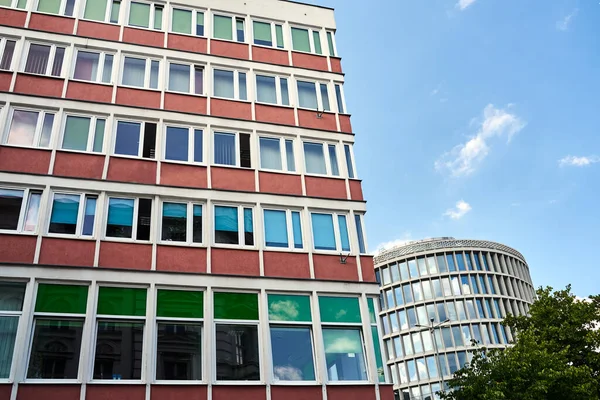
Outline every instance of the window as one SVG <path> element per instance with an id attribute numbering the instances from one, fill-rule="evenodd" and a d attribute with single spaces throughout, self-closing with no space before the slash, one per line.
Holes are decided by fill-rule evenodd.
<path id="1" fill-rule="evenodd" d="M 117 125 L 114 152 L 115 155 L 122 155 L 155 159 L 156 137 L 156 133 L 157 127 L 156 123 L 142 122 L 117 121 Z"/>
<path id="2" fill-rule="evenodd" d="M 0 38 L 0 70 L 12 70 L 12 62 L 16 44 L 16 40 L 9 40 L 5 38 Z"/>
<path id="3" fill-rule="evenodd" d="M 31 43 L 30 42 L 27 53 L 27 58 L 24 71 L 28 73 L 60 77 L 62 73 L 62 68 L 65 50 L 65 48 L 55 45 L 46 45 Z"/>
<path id="4" fill-rule="evenodd" d="M 335 47 L 334 34 L 333 32 L 327 31 L 326 33 L 328 45 L 329 53 L 330 56 L 335 57 L 336 55 Z"/>
<path id="5" fill-rule="evenodd" d="M 253 21 L 253 26 L 254 44 L 257 45 L 272 47 L 275 47 L 283 49 L 284 45 L 283 28 L 281 24 L 267 22 Z M 276 38 L 274 43 L 273 38 Z"/>
<path id="6" fill-rule="evenodd" d="M 367 301 L 369 312 L 372 340 L 373 340 L 376 360 L 378 379 L 381 383 L 385 382 L 385 376 L 382 357 L 380 338 L 377 326 L 377 313 L 375 309 L 374 302 L 373 298 L 368 298 Z M 393 322 L 396 318 L 392 312 L 392 320 Z M 390 358 L 393 357 L 393 352 L 390 351 Z M 400 354 L 396 357 L 401 358 L 401 350 Z M 394 343 L 395 343 L 398 338 L 394 338 Z M 387 344 L 392 342 L 388 339 Z M 392 322 L 392 326 L 395 323 Z M 397 328 L 397 321 L 396 326 Z"/>
<path id="7" fill-rule="evenodd" d="M 292 172 L 296 172 L 293 145 L 293 141 L 290 139 L 266 137 L 259 137 L 260 157 L 260 165 L 262 169 Z M 286 151 L 281 151 L 283 147 Z"/>
<path id="8" fill-rule="evenodd" d="M 247 101 L 247 94 L 246 73 L 244 72 L 229 70 L 214 69 L 214 77 L 213 81 L 214 91 L 213 96 L 218 97 Z"/>
<path id="9" fill-rule="evenodd" d="M 348 177 L 351 179 L 355 178 L 354 166 L 353 162 L 352 151 L 349 144 L 344 144 L 344 152 L 346 161 L 346 165 L 348 173 Z"/>
<path id="10" fill-rule="evenodd" d="M 67 115 L 64 128 L 61 148 L 64 150 L 73 150 L 93 152 L 103 152 L 104 137 L 106 124 L 106 119 L 96 117 L 72 115 Z"/>
<path id="11" fill-rule="evenodd" d="M 163 202 L 162 207 L 162 219 L 161 240 L 166 242 L 199 243 L 203 243 L 203 224 L 202 222 L 203 206 L 199 204 L 189 203 Z"/>
<path id="12" fill-rule="evenodd" d="M 308 142 L 303 142 L 306 172 L 307 174 L 317 174 L 339 176 L 339 169 L 337 161 L 337 152 L 335 144 Z"/>
<path id="13" fill-rule="evenodd" d="M 257 102 L 288 106 L 290 105 L 289 100 L 288 79 L 283 77 L 275 76 L 270 76 L 257 74 L 256 77 Z"/>
<path id="14" fill-rule="evenodd" d="M 271 247 L 291 249 L 303 249 L 303 244 L 301 222 L 301 216 L 299 211 L 281 210 L 274 210 L 264 209 L 264 216 L 265 242 L 266 247 Z"/>
<path id="15" fill-rule="evenodd" d="M 160 61 L 156 60 L 124 56 L 121 85 L 145 88 L 154 89 L 158 89 L 158 81 Z"/>
<path id="16" fill-rule="evenodd" d="M 143 349 L 147 293 L 147 289 L 137 288 L 99 287 L 97 310 L 97 328 L 93 375 L 93 380 L 140 380 L 143 363 Z"/>
<path id="17" fill-rule="evenodd" d="M 339 84 L 335 84 L 336 102 L 337 100 L 338 113 L 344 114 L 345 112 L 345 103 L 344 98 L 342 92 L 342 86 Z"/>
<path id="18" fill-rule="evenodd" d="M 311 325 L 312 319 L 311 315 L 310 300 L 308 296 L 269 294 L 268 299 L 273 375 L 275 381 L 315 381 L 315 371 Z"/>
<path id="19" fill-rule="evenodd" d="M 162 30 L 163 9 L 163 5 L 151 3 L 145 3 L 132 1 L 130 5 L 128 24 L 130 26 L 148 28 L 158 30 Z"/>
<path id="20" fill-rule="evenodd" d="M 8 144 L 20 146 L 37 147 L 49 147 L 54 123 L 54 118 L 55 114 L 46 111 L 17 109 L 13 109 L 10 119 L 10 126 L 6 142 Z"/>
<path id="21" fill-rule="evenodd" d="M 78 379 L 79 361 L 83 330 L 87 304 L 88 287 L 84 286 L 44 284 L 38 284 L 34 318 L 33 337 L 27 373 L 27 379 Z"/>
<path id="22" fill-rule="evenodd" d="M 253 209 L 248 207 L 238 206 L 234 207 L 230 206 L 215 206 L 214 210 L 215 218 L 215 226 L 214 239 L 216 244 L 229 244 L 250 246 L 254 246 L 253 221 Z"/>
<path id="23" fill-rule="evenodd" d="M 294 51 L 299 51 L 312 53 L 319 54 L 323 54 L 322 49 L 320 33 L 318 30 L 309 29 L 293 27 L 291 28 L 292 38 L 292 46 Z"/>
<path id="24" fill-rule="evenodd" d="M 204 36 L 204 14 L 202 11 L 176 8 L 174 7 L 172 11 L 171 28 L 171 32 L 185 34 L 200 36 Z"/>
<path id="25" fill-rule="evenodd" d="M 193 128 L 170 126 L 166 126 L 165 145 L 165 151 L 164 158 L 165 160 L 202 163 L 204 159 L 203 154 L 203 130 Z"/>
<path id="26" fill-rule="evenodd" d="M 137 199 L 110 197 L 108 203 L 108 215 L 106 229 L 106 237 L 117 238 L 124 238 L 147 241 L 150 240 L 150 228 L 151 220 L 152 200 L 143 198 Z"/>
<path id="27" fill-rule="evenodd" d="M 75 0 L 38 0 L 37 11 L 46 13 L 57 14 L 68 16 L 73 16 Z"/>
<path id="28" fill-rule="evenodd" d="M 55 193 L 53 195 L 52 209 L 48 231 L 49 233 L 82 236 L 86 236 L 90 237 L 94 235 L 95 218 L 97 201 L 97 195 L 77 194 Z"/>
<path id="29" fill-rule="evenodd" d="M 0 6 L 17 8 L 21 9 L 25 9 L 27 4 L 27 0 L 4 0 L 0 1 Z"/>
<path id="30" fill-rule="evenodd" d="M 4 230 L 22 232 L 35 232 L 39 217 L 39 209 L 42 192 L 37 190 L 23 189 L 14 189 L 0 188 L 0 230 Z"/>
<path id="31" fill-rule="evenodd" d="M 112 83 L 112 69 L 114 56 L 111 54 L 77 50 L 77 54 L 75 63 L 75 67 L 72 79 L 105 83 Z"/>
<path id="32" fill-rule="evenodd" d="M 157 309 L 156 314 L 158 323 L 156 349 L 156 380 L 176 381 L 202 380 L 202 341 L 203 297 L 204 293 L 197 291 L 183 291 L 158 289 L 157 294 Z"/>
<path id="33" fill-rule="evenodd" d="M 245 42 L 245 22 L 244 18 L 219 15 L 214 15 L 213 23 L 214 25 L 213 36 L 217 39 L 221 39 L 233 41 L 235 37 L 236 42 Z"/>
<path id="34" fill-rule="evenodd" d="M 311 215 L 313 238 L 314 246 L 315 250 L 319 250 L 342 251 L 351 252 L 348 234 L 346 216 L 342 214 L 329 214 L 312 212 Z"/>
<path id="35" fill-rule="evenodd" d="M 355 223 L 357 232 L 357 236 L 359 245 L 359 252 L 362 254 L 366 253 L 366 248 L 365 239 L 362 220 L 363 216 L 359 214 L 355 214 Z M 396 270 L 395 266 L 391 267 L 393 268 L 392 273 Z M 398 279 L 394 279 L 394 281 L 398 281 Z"/>
<path id="36" fill-rule="evenodd" d="M 204 68 L 205 67 L 197 65 L 182 64 L 170 62 L 169 67 L 168 90 L 172 91 L 202 95 L 204 94 L 203 80 Z"/>
<path id="37" fill-rule="evenodd" d="M 366 366 L 361 326 L 361 319 L 358 298 L 351 298 L 319 296 L 319 305 L 321 316 L 323 338 L 328 381 L 363 381 L 367 380 Z"/>
<path id="38" fill-rule="evenodd" d="M 216 348 L 216 377 L 218 381 L 260 381 L 260 357 L 258 341 L 258 322 L 259 318 L 258 303 L 258 295 L 253 293 L 218 293 L 214 294 L 214 308 Z"/>
<path id="39" fill-rule="evenodd" d="M 0 284 L 0 334 L 2 339 L 0 341 L 0 379 L 8 379 L 11 375 L 11 370 L 19 320 L 21 315 L 26 287 L 25 283 L 1 281 Z M 4 220 L 0 217 L 0 223 Z M 0 203 L 2 198 L 0 193 Z M 2 204 L 0 210 L 3 210 Z"/>
<path id="40" fill-rule="evenodd" d="M 84 18 L 87 19 L 105 22 L 118 23 L 119 19 L 121 0 L 87 0 L 84 12 Z"/>
<path id="41" fill-rule="evenodd" d="M 298 100 L 299 107 L 316 110 L 331 111 L 330 107 L 327 83 L 313 82 L 297 80 Z"/>
<path id="42" fill-rule="evenodd" d="M 214 132 L 214 164 L 234 166 L 245 168 L 251 168 L 250 134 L 242 133 L 236 133 Z"/>

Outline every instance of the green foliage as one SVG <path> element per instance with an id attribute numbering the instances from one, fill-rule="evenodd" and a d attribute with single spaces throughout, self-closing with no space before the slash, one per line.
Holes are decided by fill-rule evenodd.
<path id="1" fill-rule="evenodd" d="M 512 329 L 517 338 L 511 347 L 504 350 L 479 348 L 473 351 L 472 361 L 462 369 L 457 371 L 450 383 L 451 391 L 440 395 L 443 400 L 591 400 L 600 398 L 600 332 L 595 321 L 600 321 L 600 296 L 592 296 L 585 300 L 577 299 L 571 292 L 571 287 L 567 286 L 566 290 L 554 292 L 552 288 L 540 288 L 537 292 L 537 299 L 531 307 L 529 316 L 508 316 L 503 323 Z"/>

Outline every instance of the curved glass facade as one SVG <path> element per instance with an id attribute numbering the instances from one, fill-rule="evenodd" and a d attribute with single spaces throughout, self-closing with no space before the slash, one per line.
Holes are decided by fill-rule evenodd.
<path id="1" fill-rule="evenodd" d="M 526 314 L 534 298 L 534 291 L 528 267 L 522 255 L 516 251 L 500 244 L 482 241 L 458 241 L 450 238 L 417 242 L 389 250 L 375 257 L 377 281 L 381 284 L 380 305 L 385 347 L 384 353 L 396 391 L 400 399 L 436 399 L 442 384 L 469 361 L 470 355 L 467 350 L 472 347 L 472 341 L 489 348 L 505 347 L 512 338 L 511 331 L 500 323 L 507 314 L 520 315 Z M 433 325 L 436 329 L 427 329 Z"/>

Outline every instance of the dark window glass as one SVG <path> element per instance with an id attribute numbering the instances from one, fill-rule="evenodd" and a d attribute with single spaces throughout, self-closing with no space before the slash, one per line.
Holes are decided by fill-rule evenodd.
<path id="1" fill-rule="evenodd" d="M 157 353 L 156 376 L 156 380 L 202 380 L 202 333 L 202 325 L 166 323 L 159 323 L 157 335 Z"/>
<path id="2" fill-rule="evenodd" d="M 273 362 L 273 372 L 275 380 L 288 381 L 311 381 L 315 379 L 311 333 L 310 328 L 300 327 L 280 327 L 273 326 L 270 328 L 271 334 L 271 342 Z"/>
<path id="3" fill-rule="evenodd" d="M 24 71 L 28 73 L 41 74 L 46 74 L 47 65 L 49 60 L 51 47 L 42 45 L 35 44 L 31 44 L 30 46 L 28 55 Z"/>
<path id="4" fill-rule="evenodd" d="M 169 160 L 188 161 L 188 145 L 189 133 L 188 129 L 184 128 L 176 127 L 167 127 L 166 136 L 166 143 L 165 158 Z"/>
<path id="5" fill-rule="evenodd" d="M 143 152 L 143 158 L 150 158 L 154 159 L 155 157 L 156 139 L 156 135 L 157 125 L 154 123 L 145 123 L 144 135 Z"/>
<path id="6" fill-rule="evenodd" d="M 140 130 L 141 125 L 139 123 L 125 122 L 119 121 L 117 125 L 117 129 L 115 143 L 115 154 L 125 155 L 138 156 L 139 152 Z"/>
<path id="7" fill-rule="evenodd" d="M 245 35 L 244 28 L 245 22 L 243 18 L 236 18 L 236 22 L 237 40 L 239 42 L 245 42 Z"/>
<path id="8" fill-rule="evenodd" d="M 216 358 L 217 380 L 234 381 L 255 381 L 260 380 L 260 370 L 258 340 L 258 331 L 257 326 L 239 325 L 230 325 L 218 324 L 216 327 Z"/>
<path id="9" fill-rule="evenodd" d="M 137 240 L 150 240 L 150 223 L 151 219 L 152 199 L 139 199 L 138 212 L 138 217 L 137 236 Z"/>
<path id="10" fill-rule="evenodd" d="M 96 350 L 95 355 L 93 379 L 104 380 L 137 380 L 141 379 L 144 324 L 131 322 L 115 322 L 99 321 L 96 342 Z"/>
<path id="11" fill-rule="evenodd" d="M 7 70 L 9 70 L 12 63 L 13 56 L 16 43 L 16 42 L 11 40 L 7 40 L 5 46 L 4 53 L 2 56 L 0 63 L 0 69 Z"/>
<path id="12" fill-rule="evenodd" d="M 246 168 L 251 168 L 251 161 L 250 138 L 249 134 L 239 133 L 240 149 L 240 166 Z"/>
<path id="13" fill-rule="evenodd" d="M 252 246 L 254 245 L 253 224 L 253 216 L 252 209 L 244 208 L 244 229 L 245 245 Z"/>
<path id="14" fill-rule="evenodd" d="M 17 230 L 18 224 L 24 192 L 20 190 L 12 190 L 0 189 L 0 229 L 13 230 Z"/>
<path id="15" fill-rule="evenodd" d="M 187 204 L 175 203 L 163 203 L 162 220 L 162 232 L 161 239 L 164 241 L 168 241 L 185 242 L 187 239 Z"/>
<path id="16" fill-rule="evenodd" d="M 193 243 L 202 243 L 202 205 L 193 205 L 193 217 L 192 224 L 193 224 L 192 228 L 193 232 L 192 233 L 192 237 Z"/>
<path id="17" fill-rule="evenodd" d="M 56 50 L 52 68 L 51 75 L 54 76 L 60 76 L 61 74 L 65 49 L 57 46 Z"/>
<path id="18" fill-rule="evenodd" d="M 82 335 L 83 329 L 83 322 L 70 320 L 36 320 L 30 357 L 27 378 L 34 379 L 77 379 Z"/>

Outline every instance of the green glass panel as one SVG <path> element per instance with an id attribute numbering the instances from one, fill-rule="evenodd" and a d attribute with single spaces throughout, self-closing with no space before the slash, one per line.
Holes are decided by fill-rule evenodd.
<path id="1" fill-rule="evenodd" d="M 331 32 L 327 32 L 327 37 L 329 49 L 329 52 L 330 56 L 335 56 L 335 51 L 333 41 L 333 35 Z"/>
<path id="2" fill-rule="evenodd" d="M 337 297 L 319 296 L 319 305 L 321 316 L 321 322 L 346 323 L 360 323 L 361 321 L 359 303 L 358 298 L 344 297 Z"/>
<path id="3" fill-rule="evenodd" d="M 12 3 L 12 0 L 0 0 L 0 6 L 3 6 L 10 7 Z"/>
<path id="4" fill-rule="evenodd" d="M 203 299 L 204 293 L 199 291 L 158 290 L 157 299 L 157 316 L 162 317 L 185 318 L 203 318 Z"/>
<path id="5" fill-rule="evenodd" d="M 292 36 L 293 50 L 308 52 L 310 52 L 310 43 L 308 30 L 296 28 L 291 28 Z"/>
<path id="6" fill-rule="evenodd" d="M 68 116 L 66 122 L 62 148 L 65 149 L 78 150 L 85 151 L 87 148 L 88 138 L 90 126 L 90 118 L 72 116 Z"/>
<path id="7" fill-rule="evenodd" d="M 253 23 L 254 39 L 255 43 L 258 44 L 268 45 L 272 45 L 271 28 L 271 24 L 267 23 L 254 21 Z"/>
<path id="8" fill-rule="evenodd" d="M 146 307 L 147 289 L 106 287 L 100 287 L 97 310 L 97 314 L 104 315 L 116 315 L 139 316 L 146 316 Z"/>
<path id="9" fill-rule="evenodd" d="M 61 0 L 39 0 L 37 11 L 49 13 L 58 14 L 60 10 Z"/>
<path id="10" fill-rule="evenodd" d="M 158 8 L 159 7 L 155 7 L 154 18 L 154 29 L 156 30 L 160 30 L 162 29 L 163 9 L 162 7 Z"/>
<path id="11" fill-rule="evenodd" d="M 272 321 L 287 321 L 308 322 L 312 321 L 311 315 L 310 300 L 309 296 L 285 295 L 279 295 L 273 294 L 268 296 L 269 312 L 269 319 Z"/>
<path id="12" fill-rule="evenodd" d="M 101 21 L 105 20 L 107 4 L 107 0 L 87 0 L 84 13 L 84 18 L 94 20 Z"/>
<path id="13" fill-rule="evenodd" d="M 322 49 L 321 44 L 320 35 L 318 31 L 313 31 L 313 38 L 315 50 L 316 55 L 317 54 L 322 54 Z"/>
<path id="14" fill-rule="evenodd" d="M 86 310 L 88 291 L 88 286 L 65 285 L 45 284 L 39 284 L 37 294 L 35 312 L 57 313 L 78 314 L 86 314 Z"/>
<path id="15" fill-rule="evenodd" d="M 277 25 L 275 26 L 276 34 L 276 41 L 277 47 L 281 48 L 285 48 L 284 47 L 283 29 L 281 25 Z"/>
<path id="16" fill-rule="evenodd" d="M 376 315 L 375 311 L 374 302 L 373 298 L 368 298 L 367 301 L 368 301 L 368 305 L 370 321 L 371 324 L 376 324 Z"/>
<path id="17" fill-rule="evenodd" d="M 204 25 L 204 13 L 200 12 L 197 12 L 197 25 L 205 26 Z"/>
<path id="18" fill-rule="evenodd" d="M 95 133 L 93 147 L 93 151 L 96 152 L 102 152 L 103 148 L 104 137 L 105 127 L 106 121 L 103 119 L 97 119 L 96 122 Z"/>
<path id="19" fill-rule="evenodd" d="M 113 23 L 118 23 L 119 19 L 120 9 L 121 2 L 119 1 L 113 1 L 111 7 L 110 22 Z"/>
<path id="20" fill-rule="evenodd" d="M 142 27 L 149 28 L 150 12 L 150 4 L 144 4 L 140 3 L 132 2 L 130 6 L 129 25 Z"/>
<path id="21" fill-rule="evenodd" d="M 25 291 L 26 283 L 0 282 L 0 311 L 22 311 L 23 302 Z"/>
<path id="22" fill-rule="evenodd" d="M 218 292 L 214 294 L 214 319 L 221 319 L 252 320 L 258 320 L 259 316 L 258 309 L 258 294 L 242 293 L 222 293 Z"/>
<path id="23" fill-rule="evenodd" d="M 173 9 L 172 20 L 172 31 L 175 32 L 187 34 L 192 34 L 192 11 L 187 10 Z"/>
<path id="24" fill-rule="evenodd" d="M 232 17 L 227 17 L 215 15 L 214 18 L 214 37 L 220 39 L 233 40 L 233 36 L 232 31 L 233 31 L 232 24 Z"/>
<path id="25" fill-rule="evenodd" d="M 379 336 L 378 331 L 376 326 L 373 326 L 371 329 L 374 346 L 376 360 L 377 372 L 379 382 L 385 382 L 385 376 L 383 366 L 381 350 Z"/>
<path id="26" fill-rule="evenodd" d="M 18 0 L 17 7 L 17 8 L 21 9 L 25 9 L 27 5 L 27 0 Z"/>

